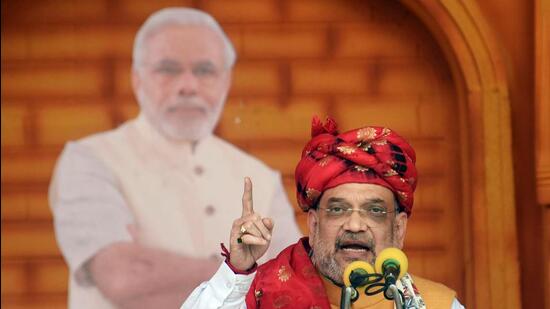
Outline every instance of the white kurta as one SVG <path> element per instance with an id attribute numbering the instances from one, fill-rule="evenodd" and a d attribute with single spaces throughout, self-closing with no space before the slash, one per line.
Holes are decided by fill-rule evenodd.
<path id="1" fill-rule="evenodd" d="M 69 308 L 107 308 L 112 307 L 95 286 L 88 280 L 82 266 L 102 248 L 115 242 L 132 240 L 127 228 L 131 223 L 139 229 L 139 242 L 146 246 L 164 249 L 191 257 L 210 259 L 220 259 L 220 242 L 228 243 L 232 222 L 241 215 L 242 207 L 243 177 L 250 176 L 253 182 L 254 209 L 259 214 L 273 218 L 276 224 L 271 245 L 266 258 L 272 258 L 281 250 L 301 238 L 292 210 L 282 186 L 280 174 L 228 143 L 214 136 L 210 136 L 199 142 L 193 152 L 190 144 L 175 144 L 167 140 L 149 125 L 144 116 L 140 115 L 136 120 L 129 121 L 117 129 L 102 133 L 67 144 L 57 164 L 50 188 L 50 203 L 54 216 L 56 234 L 60 248 L 70 268 Z"/>

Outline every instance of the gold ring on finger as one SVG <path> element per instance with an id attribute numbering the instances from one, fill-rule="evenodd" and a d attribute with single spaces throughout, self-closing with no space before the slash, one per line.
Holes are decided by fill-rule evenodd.
<path id="1" fill-rule="evenodd" d="M 246 229 L 243 224 L 240 228 L 240 232 L 243 234 L 245 234 L 247 230 Z"/>

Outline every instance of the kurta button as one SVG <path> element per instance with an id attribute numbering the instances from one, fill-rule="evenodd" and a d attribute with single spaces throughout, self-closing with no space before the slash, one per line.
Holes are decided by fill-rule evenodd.
<path id="1" fill-rule="evenodd" d="M 204 171 L 203 167 L 202 167 L 198 165 L 194 167 L 194 173 L 197 175 L 202 175 Z"/>
<path id="2" fill-rule="evenodd" d="M 205 209 L 205 211 L 206 215 L 211 216 L 215 213 L 215 207 L 211 205 L 207 205 Z"/>

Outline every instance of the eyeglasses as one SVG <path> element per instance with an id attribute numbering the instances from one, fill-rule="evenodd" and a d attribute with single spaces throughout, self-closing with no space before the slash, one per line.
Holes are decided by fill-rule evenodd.
<path id="1" fill-rule="evenodd" d="M 199 82 L 207 84 L 216 81 L 222 73 L 224 69 L 218 67 L 209 61 L 203 61 L 192 64 L 189 68 L 191 73 Z M 176 78 L 180 76 L 184 73 L 186 69 L 184 65 L 176 61 L 168 60 L 163 60 L 156 64 L 151 64 L 152 73 L 157 74 L 161 77 L 169 79 Z"/>
<path id="2" fill-rule="evenodd" d="M 362 219 L 366 220 L 370 225 L 368 226 L 378 226 L 382 224 L 387 220 L 388 214 L 396 212 L 395 210 L 389 210 L 385 207 L 380 205 L 372 205 L 362 208 L 354 209 L 352 206 L 335 205 L 324 208 L 322 207 L 317 208 L 320 210 L 324 210 L 330 220 L 338 221 L 346 219 L 350 217 L 353 212 L 357 211 Z"/>

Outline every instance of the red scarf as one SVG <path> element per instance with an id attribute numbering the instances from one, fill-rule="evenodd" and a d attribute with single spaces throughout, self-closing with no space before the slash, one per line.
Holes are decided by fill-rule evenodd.
<path id="1" fill-rule="evenodd" d="M 330 308 L 329 301 L 321 278 L 318 274 L 308 255 L 310 249 L 307 236 L 300 239 L 297 243 L 286 248 L 274 259 L 258 267 L 256 275 L 246 297 L 246 302 L 247 308 L 313 308 L 317 309 Z"/>

